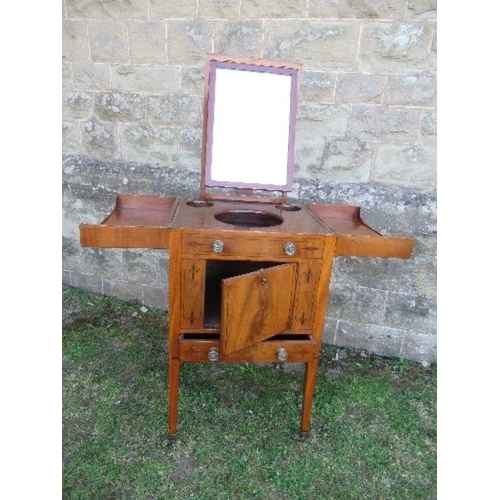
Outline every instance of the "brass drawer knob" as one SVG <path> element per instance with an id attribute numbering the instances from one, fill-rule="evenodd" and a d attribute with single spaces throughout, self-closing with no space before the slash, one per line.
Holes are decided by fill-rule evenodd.
<path id="1" fill-rule="evenodd" d="M 222 253 L 224 246 L 224 244 L 222 240 L 215 240 L 212 245 L 213 252 L 218 253 Z"/>
<path id="2" fill-rule="evenodd" d="M 293 242 L 287 242 L 286 244 L 285 242 L 284 249 L 285 253 L 289 256 L 291 256 L 295 255 L 296 251 L 296 247 Z"/>
<path id="3" fill-rule="evenodd" d="M 288 358 L 288 353 L 286 349 L 282 347 L 277 349 L 277 355 L 279 362 L 285 362 Z"/>
<path id="4" fill-rule="evenodd" d="M 214 362 L 218 360 L 219 358 L 219 352 L 217 348 L 213 347 L 208 350 L 208 357 L 209 361 Z"/>

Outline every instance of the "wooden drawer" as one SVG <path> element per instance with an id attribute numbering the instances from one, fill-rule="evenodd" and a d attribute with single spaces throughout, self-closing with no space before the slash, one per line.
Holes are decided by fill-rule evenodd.
<path id="1" fill-rule="evenodd" d="M 195 255 L 217 257 L 248 257 L 290 259 L 294 258 L 305 259 L 322 259 L 324 242 L 322 236 L 297 235 L 282 236 L 263 234 L 247 234 L 243 235 L 222 232 L 218 233 L 199 233 L 187 232 L 182 235 L 181 249 L 184 255 Z M 292 243 L 295 248 L 295 253 L 289 256 L 285 251 L 286 243 Z M 214 244 L 216 240 L 222 241 L 223 247 L 220 252 L 214 252 Z"/>
<path id="2" fill-rule="evenodd" d="M 209 349 L 215 349 L 219 350 L 219 359 L 216 361 L 225 362 L 245 362 L 268 363 L 277 363 L 280 361 L 278 357 L 278 349 L 283 348 L 286 350 L 287 356 L 286 362 L 306 362 L 312 360 L 316 355 L 317 345 L 313 337 L 309 335 L 299 334 L 300 335 L 289 334 L 261 342 L 236 352 L 226 355 L 220 352 L 220 344 L 219 340 L 215 338 L 211 339 L 208 334 L 203 340 L 202 335 L 196 340 L 196 335 L 182 334 L 179 340 L 179 357 L 180 361 L 193 362 L 209 362 Z"/>

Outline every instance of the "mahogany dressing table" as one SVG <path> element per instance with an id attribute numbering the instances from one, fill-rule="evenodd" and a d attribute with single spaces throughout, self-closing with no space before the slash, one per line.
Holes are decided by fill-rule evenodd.
<path id="1" fill-rule="evenodd" d="M 177 433 L 180 364 L 186 362 L 216 363 L 225 362 L 273 363 L 302 362 L 305 367 L 300 435 L 306 438 L 310 429 L 312 403 L 334 256 L 350 256 L 410 258 L 413 248 L 413 239 L 383 236 L 362 221 L 359 207 L 345 205 L 288 203 L 286 194 L 292 190 L 297 92 L 301 68 L 299 64 L 208 54 L 204 76 L 206 80 L 203 128 L 202 170 L 199 199 L 189 200 L 179 198 L 117 194 L 115 209 L 101 224 L 81 224 L 80 237 L 82 247 L 168 249 L 170 253 L 169 278 L 169 437 L 174 438 Z"/>

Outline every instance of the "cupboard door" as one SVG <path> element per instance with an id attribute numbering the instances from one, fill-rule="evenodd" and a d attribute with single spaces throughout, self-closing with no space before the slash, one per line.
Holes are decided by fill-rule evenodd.
<path id="1" fill-rule="evenodd" d="M 228 355 L 255 344 L 289 329 L 291 320 L 296 281 L 296 264 L 292 263 L 277 266 L 222 280 L 222 306 L 221 329 L 221 356 Z"/>

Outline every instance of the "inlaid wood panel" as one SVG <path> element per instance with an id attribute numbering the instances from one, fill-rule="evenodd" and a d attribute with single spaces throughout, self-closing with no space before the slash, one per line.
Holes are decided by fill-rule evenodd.
<path id="1" fill-rule="evenodd" d="M 293 319 L 291 329 L 294 331 L 304 331 L 311 330 L 313 326 L 316 302 L 317 302 L 317 289 L 322 265 L 322 261 L 304 261 L 299 264 L 297 279 L 297 290 L 295 295 Z"/>
<path id="2" fill-rule="evenodd" d="M 203 298 L 205 294 L 205 260 L 199 260 L 183 259 L 181 262 L 181 288 L 182 292 L 181 311 L 181 328 L 188 329 L 201 329 L 203 326 L 204 312 L 204 302 Z"/>

